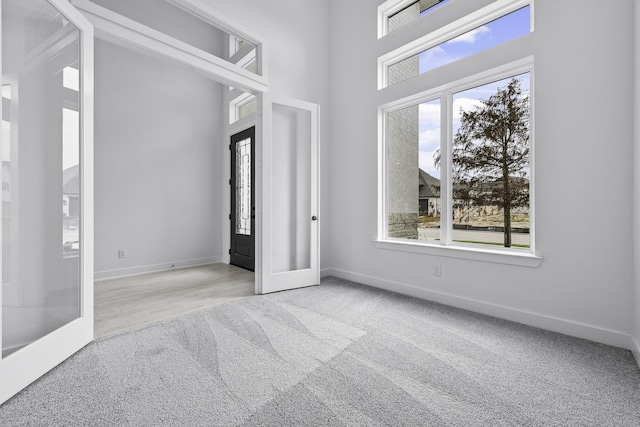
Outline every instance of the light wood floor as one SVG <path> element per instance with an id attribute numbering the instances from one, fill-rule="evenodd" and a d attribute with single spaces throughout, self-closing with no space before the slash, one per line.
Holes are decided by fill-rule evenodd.
<path id="1" fill-rule="evenodd" d="M 214 264 L 210 265 L 180 269 L 163 272 L 95 282 L 95 338 L 101 337 L 151 324 L 195 310 L 204 308 L 242 297 L 255 295 L 254 273 L 243 269 L 225 264 Z"/>

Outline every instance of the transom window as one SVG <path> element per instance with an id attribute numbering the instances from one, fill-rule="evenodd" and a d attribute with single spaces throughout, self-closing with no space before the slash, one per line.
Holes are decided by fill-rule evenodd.
<path id="1" fill-rule="evenodd" d="M 257 101 L 255 95 L 248 93 L 244 92 L 229 102 L 229 120 L 230 124 L 234 123 L 251 115 L 255 113 L 257 108 Z"/>
<path id="2" fill-rule="evenodd" d="M 462 34 L 391 64 L 387 66 L 387 80 L 386 85 L 392 85 L 403 81 L 481 51 L 521 36 L 530 32 L 530 7 L 528 6 L 503 16 L 495 20 L 474 28 Z"/>

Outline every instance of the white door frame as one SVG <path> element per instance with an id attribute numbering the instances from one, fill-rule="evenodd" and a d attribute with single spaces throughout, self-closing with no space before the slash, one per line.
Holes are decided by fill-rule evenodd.
<path id="1" fill-rule="evenodd" d="M 259 59 L 258 69 L 261 75 L 250 72 L 238 65 L 214 56 L 174 38 L 136 22 L 86 0 L 71 0 L 72 4 L 82 11 L 96 28 L 96 37 L 147 54 L 161 57 L 166 60 L 197 71 L 214 80 L 234 88 L 234 91 L 224 96 L 225 103 L 232 95 L 243 91 L 257 96 L 260 104 L 263 96 L 268 100 L 275 100 L 279 103 L 313 111 L 316 151 L 319 139 L 318 112 L 318 105 L 286 98 L 269 93 L 266 61 L 268 53 L 266 40 L 254 32 L 234 22 L 201 0 L 166 0 L 171 3 L 215 26 L 255 44 Z M 256 293 L 272 292 L 276 290 L 260 269 L 262 259 L 269 256 L 268 247 L 261 244 L 265 231 L 262 204 L 264 194 L 261 186 L 263 165 L 261 141 L 268 138 L 264 132 L 270 131 L 270 125 L 265 117 L 252 117 L 230 124 L 227 115 L 223 135 L 226 142 L 234 132 L 255 123 L 256 127 L 256 182 L 257 186 L 256 203 L 257 214 L 256 229 Z M 228 262 L 229 230 L 227 215 L 229 208 L 229 190 L 226 185 L 223 194 L 223 238 L 223 261 Z M 313 284 L 319 284 L 319 236 L 312 242 L 315 254 L 313 261 Z M 225 177 L 230 176 L 229 167 L 228 150 L 223 150 L 223 172 Z M 314 210 L 317 217 L 319 209 L 319 200 L 314 200 Z M 296 286 L 281 285 L 277 290 L 289 289 Z M 319 229 L 319 221 L 316 221 L 316 229 Z M 300 283 L 306 283 L 310 280 L 304 280 Z"/>
<path id="2" fill-rule="evenodd" d="M 93 113 L 94 88 L 93 83 L 94 69 L 93 28 L 89 21 L 65 0 L 46 0 L 59 11 L 75 26 L 80 30 L 80 67 L 82 71 L 80 77 L 80 172 L 80 205 L 82 225 L 80 231 L 80 317 L 0 360 L 0 404 L 5 401 L 93 340 L 94 326 L 94 305 L 93 284 L 94 278 L 93 249 L 93 132 L 94 128 Z M 0 344 L 2 341 L 2 316 L 0 316 Z M 2 305 L 2 292 L 0 292 L 0 313 Z"/>

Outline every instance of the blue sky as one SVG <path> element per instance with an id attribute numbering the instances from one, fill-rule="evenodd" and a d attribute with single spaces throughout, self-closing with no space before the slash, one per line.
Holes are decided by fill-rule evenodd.
<path id="1" fill-rule="evenodd" d="M 430 70 L 528 33 L 530 27 L 529 6 L 470 31 L 458 37 L 419 54 L 420 74 Z M 433 154 L 440 145 L 440 105 L 439 100 L 420 104 L 420 151 L 419 164 L 421 169 L 436 177 L 440 178 L 440 171 L 433 165 Z M 454 122 L 454 134 L 459 126 L 459 111 L 461 107 L 465 110 L 471 109 L 476 105 L 480 104 L 479 100 L 486 99 L 496 91 L 498 87 L 504 87 L 510 79 L 506 79 L 454 94 L 453 100 Z M 529 74 L 520 76 L 521 86 L 525 91 L 529 92 Z"/>

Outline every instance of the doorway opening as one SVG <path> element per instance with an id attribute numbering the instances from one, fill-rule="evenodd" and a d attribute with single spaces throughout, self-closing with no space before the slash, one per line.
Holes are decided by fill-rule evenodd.
<path id="1" fill-rule="evenodd" d="M 231 136 L 230 146 L 231 154 L 231 178 L 230 182 L 231 188 L 231 210 L 230 219 L 231 223 L 230 250 L 230 264 L 255 272 L 255 126 Z"/>

